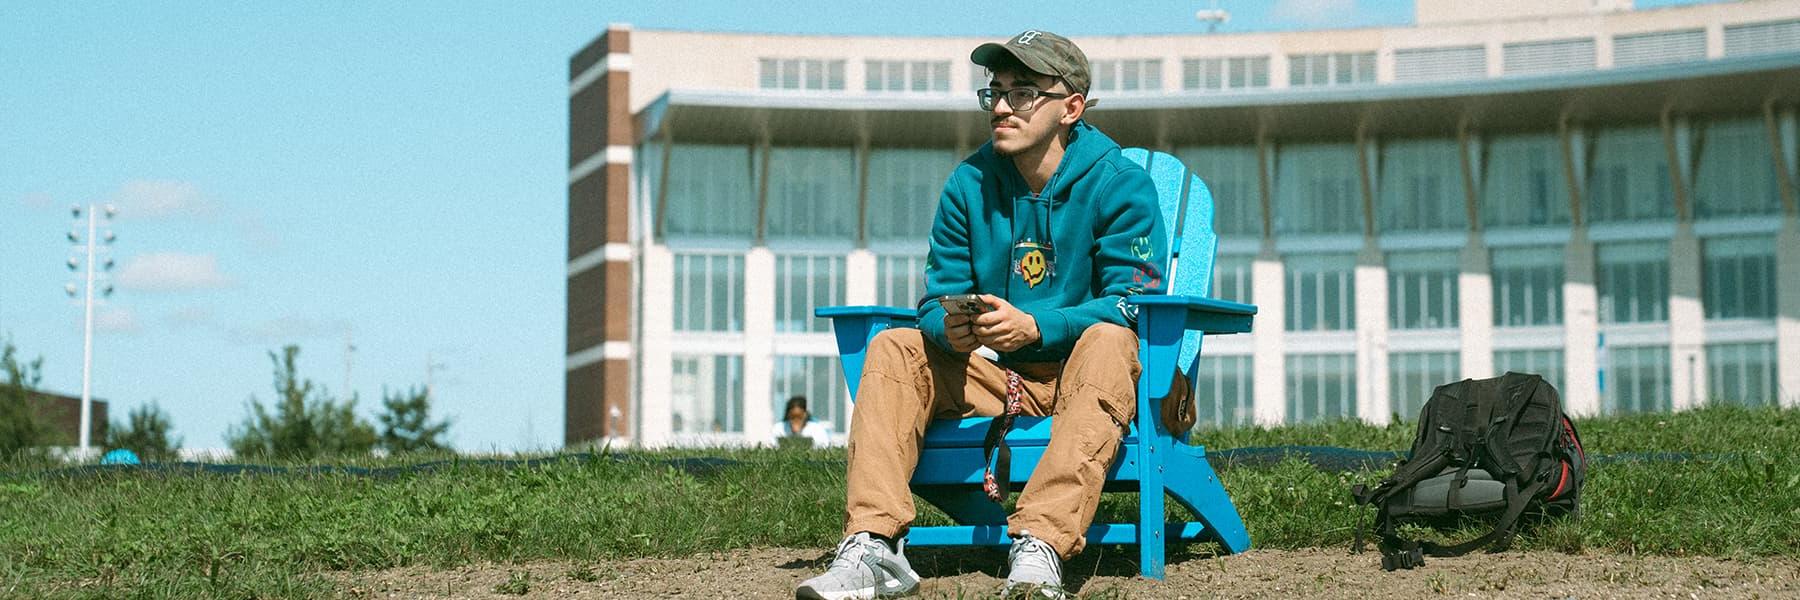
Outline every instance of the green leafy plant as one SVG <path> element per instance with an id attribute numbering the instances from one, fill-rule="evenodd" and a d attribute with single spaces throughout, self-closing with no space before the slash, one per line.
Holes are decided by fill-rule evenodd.
<path id="1" fill-rule="evenodd" d="M 43 417 L 42 402 L 36 388 L 41 378 L 42 357 L 27 363 L 19 361 L 16 349 L 9 339 L 0 346 L 0 370 L 4 371 L 5 381 L 0 383 L 0 458 L 11 458 L 36 447 L 46 445 L 56 440 L 56 431 Z"/>
<path id="2" fill-rule="evenodd" d="M 446 434 L 450 424 L 446 419 L 434 423 L 430 421 L 430 396 L 424 388 L 412 388 L 401 392 L 389 393 L 384 389 L 383 405 L 385 410 L 378 418 L 383 427 L 378 442 L 381 447 L 391 453 L 424 452 L 440 452 L 450 450 L 441 438 Z"/>
<path id="3" fill-rule="evenodd" d="M 365 454 L 377 444 L 373 427 L 355 414 L 356 399 L 352 397 L 340 403 L 329 397 L 312 381 L 298 376 L 296 361 L 300 350 L 298 346 L 288 344 L 279 355 L 270 351 L 269 356 L 274 366 L 274 386 L 276 393 L 276 404 L 273 410 L 267 409 L 253 397 L 249 401 L 250 414 L 242 424 L 228 432 L 227 443 L 238 455 L 294 458 L 309 458 L 326 455 Z"/>
<path id="4" fill-rule="evenodd" d="M 122 449 L 130 450 L 144 460 L 160 462 L 174 460 L 181 443 L 180 438 L 171 438 L 172 423 L 169 416 L 154 402 L 132 409 L 125 422 L 113 421 L 107 429 L 104 445 L 107 450 Z"/>

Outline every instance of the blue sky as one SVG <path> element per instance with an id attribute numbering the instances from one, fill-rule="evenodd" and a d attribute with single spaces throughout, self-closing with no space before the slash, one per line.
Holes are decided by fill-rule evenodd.
<path id="1" fill-rule="evenodd" d="M 1203 30 L 1191 15 L 1208 1 L 1037 2 L 1027 11 L 938 0 L 869 3 L 808 1 L 773 4 L 725 1 L 448 3 L 8 2 L 0 5 L 0 332 L 29 357 L 43 356 L 44 389 L 74 395 L 81 389 L 81 309 L 64 295 L 71 203 L 116 203 L 115 296 L 98 311 L 93 387 L 118 414 L 154 399 L 166 410 L 187 447 L 222 447 L 227 428 L 243 420 L 249 399 L 271 400 L 269 351 L 298 343 L 301 373 L 339 394 L 345 389 L 346 336 L 355 344 L 348 382 L 372 419 L 383 390 L 424 384 L 430 357 L 439 414 L 453 417 L 452 440 L 463 451 L 519 450 L 559 446 L 562 427 L 568 57 L 613 22 L 641 28 L 856 34 L 1005 36 L 1030 27 L 1078 36 Z M 1218 2 L 1233 15 L 1222 32 L 1410 23 L 1410 1 L 1278 0 Z"/>

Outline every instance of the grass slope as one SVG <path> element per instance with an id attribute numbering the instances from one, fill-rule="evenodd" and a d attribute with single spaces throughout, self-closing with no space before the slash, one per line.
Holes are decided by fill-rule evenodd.
<path id="1" fill-rule="evenodd" d="M 577 459 L 512 469 L 456 461 L 435 470 L 379 478 L 346 474 L 200 475 L 124 471 L 74 475 L 44 472 L 41 465 L 2 465 L 0 481 L 0 595 L 22 597 L 303 597 L 330 593 L 319 572 L 419 565 L 450 566 L 482 561 L 678 556 L 755 546 L 830 547 L 841 534 L 843 451 L 687 450 Z M 1582 520 L 1551 523 L 1524 536 L 1517 546 L 1570 551 L 1592 548 L 1634 553 L 1735 557 L 1800 555 L 1800 411 L 1719 407 L 1672 415 L 1644 415 L 1577 422 L 1591 456 L 1680 451 L 1706 457 L 1681 463 L 1615 460 L 1593 465 L 1585 493 Z M 1347 498 L 1350 483 L 1378 481 L 1381 471 L 1324 472 L 1292 459 L 1271 467 L 1225 469 L 1221 474 L 1260 548 L 1348 547 L 1359 512 Z M 1411 441 L 1412 426 L 1372 427 L 1355 422 L 1206 431 L 1197 436 L 1211 448 L 1323 445 L 1403 451 Z M 671 459 L 719 455 L 737 462 L 717 469 L 677 469 Z M 1101 514 L 1122 517 L 1134 508 L 1130 495 L 1105 499 Z M 948 522 L 929 508 L 922 508 L 921 524 Z M 391 466 L 407 462 L 362 460 L 363 466 Z"/>

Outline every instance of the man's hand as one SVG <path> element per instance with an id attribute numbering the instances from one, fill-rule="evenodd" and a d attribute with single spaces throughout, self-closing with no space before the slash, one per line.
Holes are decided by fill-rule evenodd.
<path id="1" fill-rule="evenodd" d="M 949 313 L 945 315 L 945 331 L 952 350 L 958 353 L 967 353 L 973 351 L 982 345 L 973 332 L 973 315 Z"/>
<path id="2" fill-rule="evenodd" d="M 984 294 L 980 298 L 995 309 L 973 317 L 970 329 L 976 342 L 999 352 L 1012 352 L 1035 343 L 1042 339 L 1034 317 L 996 296 Z M 950 329 L 950 316 L 946 318 L 946 329 Z M 959 344 L 952 333 L 951 340 L 953 345 Z"/>

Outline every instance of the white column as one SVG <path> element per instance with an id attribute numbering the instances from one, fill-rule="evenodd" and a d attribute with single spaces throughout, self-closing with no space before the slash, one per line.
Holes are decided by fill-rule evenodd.
<path id="1" fill-rule="evenodd" d="M 1382 47 L 1377 50 L 1376 57 L 1376 82 L 1383 84 L 1392 83 L 1394 80 L 1395 68 L 1395 57 L 1394 50 L 1390 47 Z"/>
<path id="2" fill-rule="evenodd" d="M 850 252 L 846 258 L 845 284 L 846 285 L 845 305 L 872 305 L 878 302 L 878 268 L 876 255 L 867 249 L 857 249 Z"/>
<path id="3" fill-rule="evenodd" d="M 637 409 L 641 445 L 654 448 L 667 445 L 673 437 L 670 398 L 672 391 L 673 312 L 666 308 L 674 305 L 673 290 L 674 269 L 673 253 L 665 246 L 647 244 L 641 258 L 640 307 L 665 307 L 661 310 L 641 310 L 639 357 L 639 405 Z"/>
<path id="4" fill-rule="evenodd" d="M 1704 315 L 1701 303 L 1701 266 L 1700 243 L 1694 234 L 1690 223 L 1680 223 L 1671 243 L 1669 255 L 1670 278 L 1669 323 L 1671 369 L 1670 373 L 1672 408 L 1678 411 L 1703 405 L 1706 393 L 1706 363 L 1704 353 Z"/>
<path id="5" fill-rule="evenodd" d="M 1800 219 L 1790 215 L 1785 218 L 1777 239 L 1777 254 L 1776 258 L 1778 306 L 1776 352 L 1777 350 L 1778 390 L 1782 406 L 1791 407 L 1800 406 Z"/>
<path id="6" fill-rule="evenodd" d="M 1465 378 L 1485 378 L 1494 376 L 1493 353 L 1493 318 L 1492 287 L 1489 254 L 1479 231 L 1471 231 L 1461 257 L 1461 266 L 1458 278 L 1460 333 L 1460 358 L 1461 376 Z"/>
<path id="7" fill-rule="evenodd" d="M 1252 298 L 1258 309 L 1251 334 L 1253 338 L 1254 408 L 1256 423 L 1270 427 L 1286 423 L 1286 380 L 1284 346 L 1285 298 L 1285 281 L 1282 263 L 1271 247 L 1266 244 L 1264 250 L 1252 263 Z"/>
<path id="8" fill-rule="evenodd" d="M 1598 304 L 1595 283 L 1595 252 L 1593 244 L 1588 240 L 1585 228 L 1574 228 L 1565 253 L 1565 280 L 1563 286 L 1564 301 L 1565 363 L 1564 386 L 1561 390 L 1565 411 L 1576 417 L 1598 415 L 1600 410 L 1600 393 L 1598 387 Z"/>
<path id="9" fill-rule="evenodd" d="M 1504 49 L 1502 43 L 1496 40 L 1490 40 L 1485 45 L 1486 72 L 1488 77 L 1492 78 L 1504 75 Z"/>
<path id="10" fill-rule="evenodd" d="M 745 422 L 744 431 L 747 443 L 754 443 L 768 438 L 774 418 L 770 400 L 772 391 L 774 322 L 775 318 L 775 261 L 773 253 L 766 247 L 758 246 L 748 252 L 745 259 L 745 325 L 743 414 Z"/>
<path id="11" fill-rule="evenodd" d="M 1270 72 L 1268 75 L 1271 89 L 1285 89 L 1292 86 L 1290 79 L 1290 56 L 1283 51 L 1271 54 L 1269 64 Z"/>
<path id="12" fill-rule="evenodd" d="M 1706 58 L 1710 61 L 1724 57 L 1724 31 L 1722 22 L 1715 21 L 1708 23 L 1705 27 L 1705 40 Z"/>
<path id="13" fill-rule="evenodd" d="M 1383 255 L 1372 239 L 1367 239 L 1355 266 L 1355 310 L 1357 378 L 1357 414 L 1364 422 L 1385 426 L 1391 419 L 1392 405 L 1388 379 L 1388 297 L 1387 272 Z"/>
<path id="14" fill-rule="evenodd" d="M 1597 69 L 1611 69 L 1614 65 L 1614 50 L 1613 37 L 1609 35 L 1597 35 L 1595 38 L 1595 57 Z"/>

